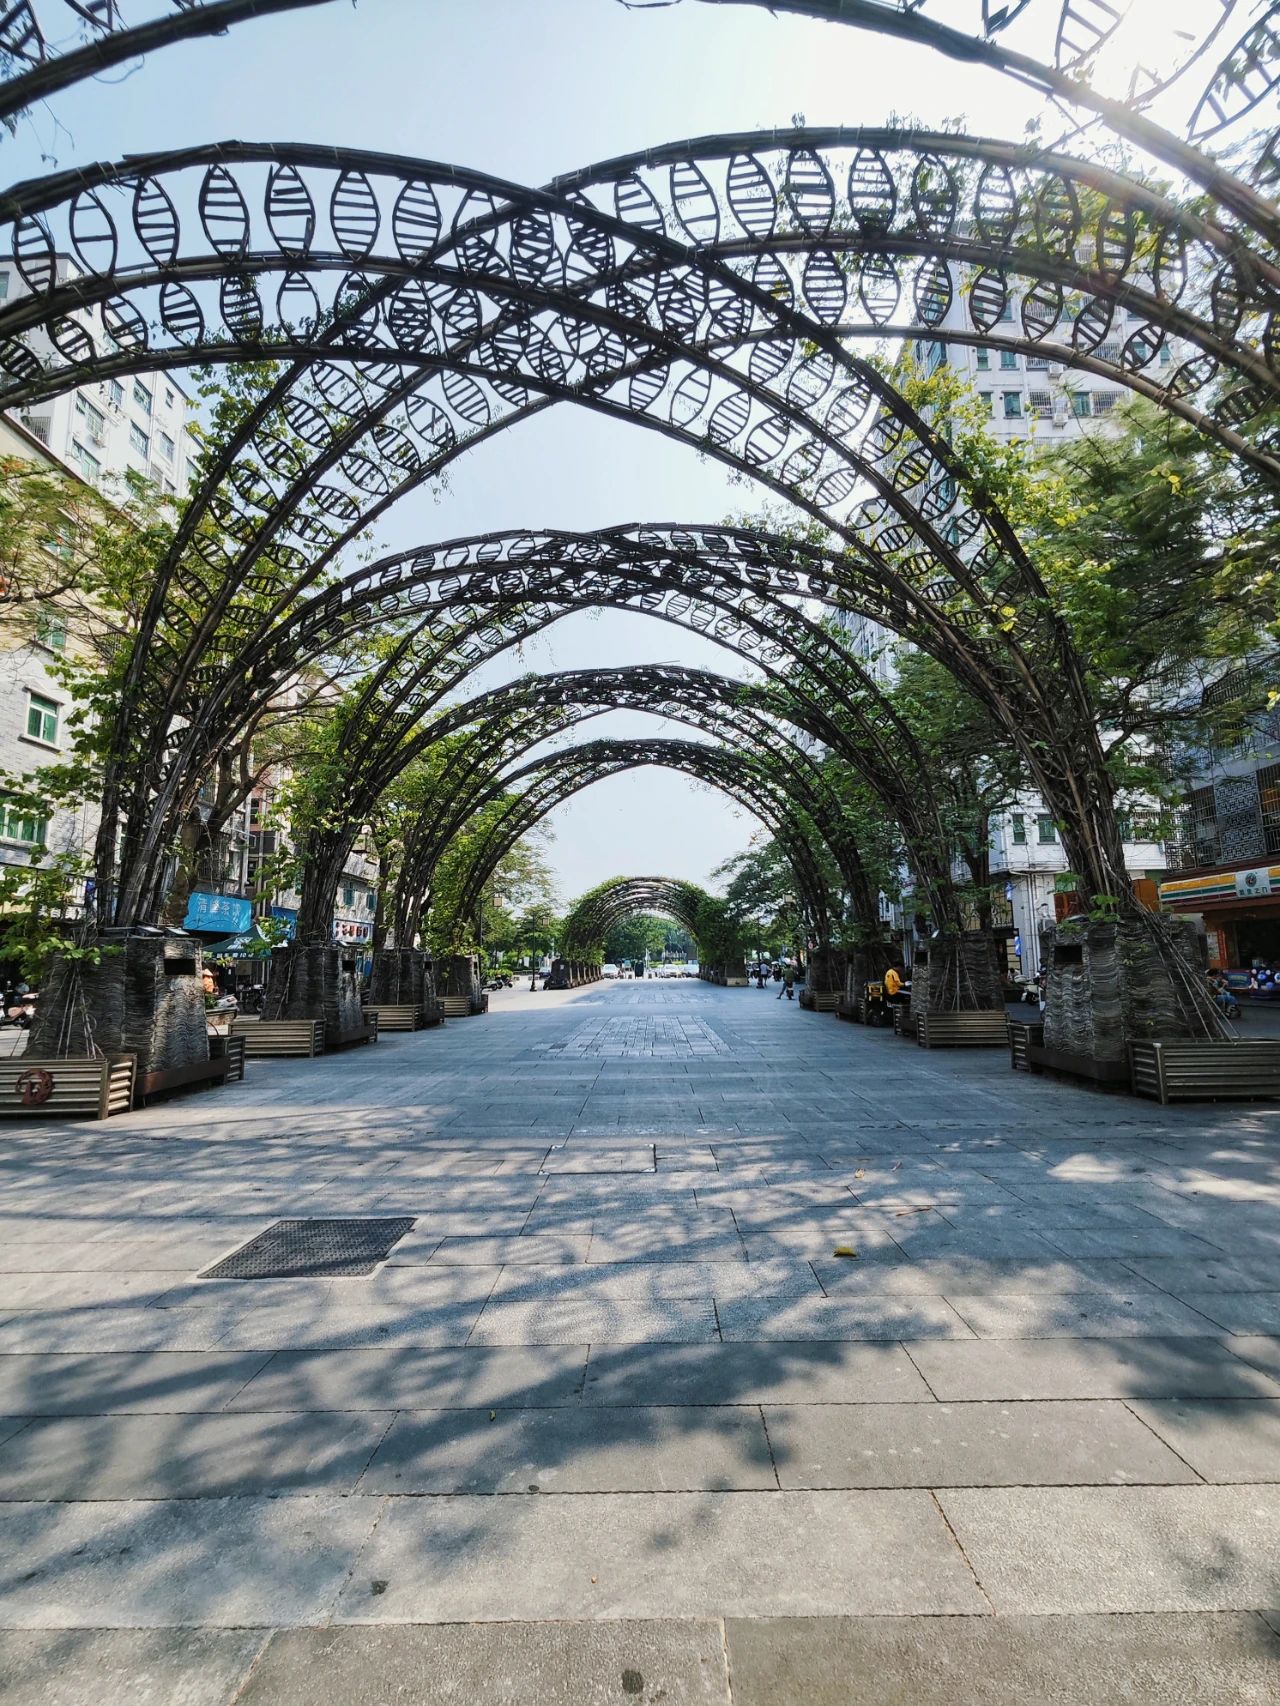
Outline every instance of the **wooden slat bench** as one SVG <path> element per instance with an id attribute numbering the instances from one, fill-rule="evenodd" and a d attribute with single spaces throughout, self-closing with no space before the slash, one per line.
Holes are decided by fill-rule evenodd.
<path id="1" fill-rule="evenodd" d="M 94 1057 L 40 1058 L 20 1056 L 0 1061 L 0 1117 L 59 1118 L 80 1115 L 101 1119 L 128 1111 L 132 1106 L 136 1063 L 133 1055 L 108 1058 Z M 29 1106 L 22 1102 L 17 1086 L 24 1071 L 46 1071 L 53 1080 L 53 1090 L 47 1101 Z"/>
<path id="2" fill-rule="evenodd" d="M 1017 1021 L 1009 1015 L 1007 1022 L 1011 1070 L 1033 1071 L 1028 1056 L 1028 1050 L 1031 1045 L 1043 1045 L 1043 1021 Z"/>
<path id="3" fill-rule="evenodd" d="M 201 1084 L 209 1088 L 225 1083 L 229 1075 L 230 1059 L 226 1054 L 215 1056 L 211 1053 L 209 1059 L 194 1062 L 184 1067 L 152 1070 L 139 1075 L 135 1085 L 135 1099 L 137 1107 L 145 1106 L 149 1098 Z"/>
<path id="4" fill-rule="evenodd" d="M 324 1052 L 324 1022 L 319 1020 L 267 1020 L 238 1018 L 233 1022 L 232 1036 L 244 1036 L 247 1058 L 298 1056 L 315 1058 Z"/>
<path id="5" fill-rule="evenodd" d="M 1156 1099 L 1164 1105 L 1174 1100 L 1263 1099 L 1280 1097 L 1280 1040 L 1256 1040 L 1234 1041 L 1157 1041 L 1132 1043 L 1129 1050 L 1130 1080 L 1134 1094 Z"/>
<path id="6" fill-rule="evenodd" d="M 917 1021 L 905 1003 L 896 1003 L 893 1007 L 893 1032 L 895 1036 L 913 1040 L 917 1040 Z"/>
<path id="7" fill-rule="evenodd" d="M 465 995 L 454 995 L 446 994 L 442 999 L 442 1011 L 445 1018 L 458 1018 L 488 1013 L 488 995 L 481 996 L 481 1006 L 473 1008 L 469 997 Z"/>
<path id="8" fill-rule="evenodd" d="M 842 998 L 839 991 L 809 993 L 807 990 L 802 998 L 802 1004 L 810 1010 L 821 1012 L 837 1012 Z"/>
<path id="9" fill-rule="evenodd" d="M 335 1026 L 327 1027 L 325 1033 L 325 1047 L 328 1052 L 337 1052 L 348 1048 L 376 1043 L 378 1039 L 379 1023 L 376 1011 L 366 1010 L 367 1016 L 364 1022 L 348 1029 L 339 1029 Z"/>
<path id="10" fill-rule="evenodd" d="M 229 1063 L 226 1075 L 227 1082 L 238 1082 L 243 1080 L 245 1076 L 246 1042 L 244 1034 L 218 1033 L 210 1036 L 209 1042 L 211 1058 L 225 1057 Z"/>
<path id="11" fill-rule="evenodd" d="M 1026 1048 L 1027 1070 L 1034 1072 L 1048 1070 L 1103 1085 L 1129 1087 L 1130 1071 L 1127 1061 L 1123 1059 L 1100 1058 L 1029 1041 Z"/>
<path id="12" fill-rule="evenodd" d="M 928 1013 L 919 1018 L 917 1041 L 923 1048 L 1003 1046 L 1007 1043 L 1007 1024 L 1005 1010 Z"/>
<path id="13" fill-rule="evenodd" d="M 376 1017 L 380 1032 L 417 1031 L 431 1022 L 423 1005 L 393 1005 L 372 1003 L 365 1006 L 364 1013 Z"/>

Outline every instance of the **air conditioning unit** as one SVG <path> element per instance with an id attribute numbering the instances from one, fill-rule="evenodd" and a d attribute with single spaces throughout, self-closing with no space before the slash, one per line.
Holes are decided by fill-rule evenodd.
<path id="1" fill-rule="evenodd" d="M 1048 368 L 1049 378 L 1061 380 L 1064 374 L 1064 368 L 1062 364 L 1058 363 L 1051 363 Z"/>

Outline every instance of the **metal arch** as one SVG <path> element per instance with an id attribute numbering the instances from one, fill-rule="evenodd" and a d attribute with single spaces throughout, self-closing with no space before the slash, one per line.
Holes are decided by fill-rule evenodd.
<path id="1" fill-rule="evenodd" d="M 702 0 L 708 4 L 751 4 L 868 30 L 918 43 L 964 63 L 982 63 L 1057 99 L 1095 114 L 1112 131 L 1199 185 L 1246 224 L 1275 244 L 1280 243 L 1280 223 L 1273 203 L 1194 144 L 1150 119 L 1135 100 L 1109 98 L 1073 72 L 1084 67 L 1111 29 L 1104 17 L 1115 10 L 1094 0 L 1062 0 L 1054 64 L 1004 46 L 991 32 L 959 29 L 926 16 L 917 0 Z M 1218 0 L 1219 11 L 1210 29 L 1202 32 L 1185 63 L 1192 64 L 1219 35 L 1229 11 L 1225 0 Z M 1240 76 L 1239 43 L 1221 60 L 1208 85 L 1211 90 L 1223 76 L 1232 87 Z M 1167 87 L 1170 80 L 1152 82 L 1144 97 L 1150 99 Z M 1251 110 L 1246 97 L 1238 116 Z M 1263 21 L 1270 21 L 1276 9 L 1273 5 Z M 1253 68 L 1246 58 L 1245 73 Z"/>
<path id="2" fill-rule="evenodd" d="M 230 351 L 259 353 L 266 337 L 286 348 L 307 291 L 314 329 L 335 329 L 352 286 L 400 302 L 401 321 L 423 322 L 423 267 L 455 250 L 474 253 L 492 280 L 503 263 L 496 234 L 504 224 L 526 280 L 547 269 L 548 220 L 602 212 L 588 195 L 623 196 L 623 224 L 672 237 L 684 251 L 754 271 L 787 255 L 809 255 L 796 289 L 819 324 L 833 325 L 848 299 L 861 300 L 867 326 L 843 325 L 844 332 L 884 329 L 905 293 L 929 330 L 956 294 L 948 265 L 973 268 L 975 329 L 999 347 L 1037 347 L 1068 366 L 1081 362 L 1178 407 L 1224 362 L 1265 393 L 1275 374 L 1235 332 L 1250 313 L 1271 317 L 1280 271 L 1242 248 L 1236 235 L 1177 208 L 1149 188 L 1093 164 L 997 141 L 880 128 L 712 138 L 651 150 L 567 175 L 543 193 L 452 167 L 318 147 L 229 144 L 143 158 L 17 186 L 0 205 L 15 222 L 15 258 L 32 295 L 14 300 L 0 320 L 15 335 L 42 323 L 53 325 L 64 377 L 41 369 L 13 342 L 10 406 L 43 396 L 79 367 L 90 377 L 220 353 L 191 285 L 221 277 Z M 386 211 L 401 182 L 444 230 L 439 194 L 456 188 L 492 210 L 425 248 L 421 226 Z M 206 250 L 182 254 L 183 227 L 167 180 L 204 165 L 197 201 Z M 1143 379 L 1171 331 L 1204 352 L 1162 387 Z M 999 332 L 1011 274 L 1032 279 L 1021 340 Z M 126 346 L 108 362 L 73 315 L 96 308 Z M 1140 315 L 1114 361 L 1098 360 L 1117 302 Z M 274 326 L 253 280 L 273 271 L 284 274 Z M 86 274 L 59 287 L 52 256 L 66 248 Z M 110 212 L 101 190 L 134 189 L 129 221 Z M 269 164 L 258 219 L 248 211 L 259 190 L 253 171 Z M 328 271 L 337 283 L 322 305 L 314 282 Z M 860 256 L 856 278 L 842 271 L 841 256 Z M 150 326 L 169 333 L 168 347 L 152 347 Z M 420 286 L 411 304 L 404 302 L 406 277 Z M 394 241 L 384 253 L 375 244 L 386 228 Z M 629 283 L 650 277 L 633 266 Z"/>
<path id="3" fill-rule="evenodd" d="M 417 839 L 402 868 L 419 888 L 428 887 L 427 876 L 466 821 L 519 783 L 553 769 L 557 775 L 589 761 L 599 743 L 580 743 L 525 763 L 515 770 L 503 769 L 544 742 L 548 729 L 536 722 L 513 737 L 487 738 L 483 727 L 476 741 L 456 750 L 436 786 L 430 833 Z M 709 699 L 704 708 L 664 703 L 658 713 L 743 747 L 761 775 L 767 774 L 772 785 L 806 815 L 829 850 L 847 888 L 854 894 L 867 886 L 860 853 L 845 828 L 841 805 L 820 767 L 791 738 L 754 713 L 726 716 L 718 702 Z M 554 734 L 586 722 L 612 708 L 607 698 L 600 703 L 581 691 L 571 722 L 554 724 Z"/>
<path id="4" fill-rule="evenodd" d="M 158 16 L 145 23 L 131 26 L 125 22 L 116 0 L 10 0 L 0 21 L 0 58 L 25 68 L 0 81 L 0 125 L 9 124 L 23 109 L 81 81 L 174 42 L 199 36 L 218 34 L 244 19 L 320 4 L 325 0 L 164 0 Z M 62 30 L 78 30 L 80 45 L 58 49 Z M 60 27 L 50 20 L 62 17 Z"/>
<path id="5" fill-rule="evenodd" d="M 859 730 L 890 754 L 898 747 L 910 759 L 915 744 L 859 664 L 828 635 L 794 613 L 784 600 L 798 597 L 868 614 L 937 657 L 1009 728 L 1056 814 L 1066 819 L 1072 803 L 1056 777 L 1046 774 L 1042 753 L 1043 720 L 1034 702 L 1023 703 L 1021 677 L 995 669 L 978 654 L 962 653 L 963 632 L 929 627 L 927 603 L 919 613 L 868 595 L 867 583 L 842 559 L 818 547 L 741 528 L 654 524 L 583 533 L 514 531 L 463 538 L 401 552 L 375 563 L 301 607 L 293 627 L 277 637 L 281 661 L 305 656 L 366 622 L 411 615 L 426 624 L 440 607 L 509 601 L 514 608 L 544 609 L 551 601 L 580 602 L 581 597 L 678 621 L 733 649 L 750 663 L 777 670 L 790 687 L 783 660 L 791 654 L 802 661 L 806 697 L 818 686 L 835 722 L 844 726 L 846 709 L 857 708 Z M 928 807 L 933 792 L 925 765 L 915 761 L 899 780 L 920 809 Z M 771 650 L 761 654 L 738 610 L 767 617 L 753 628 Z M 921 827 L 919 810 L 913 839 L 922 847 L 941 840 L 940 831 Z"/>
<path id="6" fill-rule="evenodd" d="M 1046 614 L 1034 582 L 1027 586 L 1028 567 L 1011 535 L 994 518 L 960 502 L 962 481 L 938 440 L 899 408 L 895 425 L 887 426 L 888 416 L 880 416 L 871 429 L 872 454 L 849 447 L 847 426 L 863 424 L 845 419 L 849 401 L 840 394 L 829 400 L 834 375 L 842 371 L 861 377 L 863 369 L 848 359 L 833 331 L 794 310 L 782 311 L 754 280 L 748 281 L 670 236 L 646 229 L 642 218 L 611 220 L 578 202 L 564 214 L 562 203 L 555 206 L 575 235 L 564 254 L 552 243 L 558 266 L 574 251 L 592 285 L 601 277 L 600 255 L 593 261 L 583 247 L 581 232 L 590 229 L 593 243 L 603 236 L 612 244 L 623 241 L 668 264 L 667 280 L 673 256 L 698 266 L 673 282 L 671 293 L 659 303 L 656 283 L 653 303 L 645 307 L 676 326 L 678 335 L 648 318 L 622 318 L 612 309 L 588 311 L 580 296 L 572 299 L 539 286 L 532 297 L 577 317 L 572 324 L 596 337 L 595 353 L 604 348 L 605 373 L 577 385 L 569 383 L 588 368 L 581 349 L 571 351 L 559 365 L 556 382 L 525 371 L 523 344 L 515 368 L 499 359 L 492 371 L 464 362 L 444 365 L 442 384 L 465 382 L 473 388 L 463 393 L 472 406 L 490 410 L 489 395 L 503 399 L 502 387 L 511 388 L 513 371 L 522 397 L 534 390 L 546 395 L 566 395 L 628 418 L 636 418 L 636 401 L 630 394 L 625 402 L 606 399 L 600 392 L 630 366 L 632 383 L 651 372 L 653 361 L 676 355 L 687 365 L 678 384 L 673 384 L 670 361 L 666 366 L 666 396 L 673 407 L 678 398 L 694 398 L 694 417 L 704 416 L 715 453 L 803 503 L 848 534 L 869 533 L 873 541 L 914 562 L 916 568 L 927 574 L 933 565 L 974 600 L 979 613 L 994 600 L 1010 601 L 1018 619 L 1048 625 L 1048 660 L 1071 678 L 1074 666 L 1069 648 Z M 256 504 L 261 490 L 262 525 L 227 499 L 214 515 L 233 538 L 247 534 L 251 542 L 237 574 L 217 575 L 224 609 L 268 536 L 279 530 L 291 505 L 305 492 L 334 514 L 334 523 L 320 522 L 314 512 L 308 519 L 313 535 L 310 557 L 297 545 L 272 543 L 282 600 L 296 590 L 296 577 L 317 575 L 355 526 L 366 522 L 409 485 L 425 476 L 411 437 L 401 432 L 399 439 L 384 417 L 387 397 L 395 388 L 375 385 L 379 397 L 367 419 L 415 464 L 409 478 L 387 491 L 384 486 L 368 503 L 359 503 L 345 486 L 320 484 L 320 476 L 343 461 L 342 474 L 357 491 L 377 474 L 368 456 L 358 457 L 359 425 L 340 437 L 334 450 L 332 430 L 318 409 L 311 412 L 321 422 L 324 450 L 300 479 L 276 442 L 276 488 L 257 476 L 271 458 L 254 465 L 252 499 L 244 497 L 248 480 L 238 481 L 240 500 Z M 740 322 L 745 302 L 752 316 L 763 315 L 762 326 L 783 327 L 791 343 L 781 348 L 787 383 L 785 389 L 759 382 L 691 348 L 688 324 L 669 320 L 675 304 L 681 313 L 692 307 L 699 327 L 710 327 L 715 314 L 724 315 L 731 305 Z M 161 639 L 157 643 L 156 673 L 201 691 L 209 671 L 201 661 L 203 642 L 210 637 L 219 607 L 216 603 L 202 624 L 198 624 L 182 657 Z M 493 241 L 486 246 L 473 221 L 464 222 L 457 244 L 481 244 L 468 276 L 481 283 L 488 298 L 500 291 L 494 277 L 505 271 L 500 287 L 515 292 L 513 262 L 499 256 Z M 880 380 L 856 389 L 863 422 L 887 396 Z M 870 481 L 877 492 L 872 504 L 845 513 L 842 506 L 855 493 L 859 477 Z M 158 740 L 167 740 L 173 719 L 157 715 L 155 704 L 143 707 Z M 634 347 L 647 353 L 627 364 L 631 346 L 609 342 L 620 326 L 632 334 Z M 359 398 L 359 387 L 341 373 L 346 395 L 328 398 L 332 409 Z M 403 398 L 436 410 L 431 421 L 446 420 L 443 411 L 410 385 Z M 502 357 L 500 324 L 485 333 L 487 355 Z M 149 762 L 138 767 L 145 786 L 159 767 L 153 742 Z M 815 392 L 826 404 L 826 422 L 820 430 L 813 426 Z M 714 408 L 710 408 L 711 373 L 722 387 L 728 387 Z M 678 428 L 668 421 L 663 430 L 697 441 L 685 422 Z M 490 230 L 497 231 L 507 217 L 495 211 L 487 217 Z M 953 529 L 968 536 L 955 548 L 944 535 Z M 715 422 L 724 417 L 725 443 L 715 442 Z M 1087 750 L 1085 769 L 1097 768 L 1101 755 Z M 817 356 L 797 356 L 808 341 L 817 345 Z M 242 198 L 230 206 L 233 227 L 244 204 Z M 478 388 L 469 367 L 489 384 L 489 394 Z M 836 431 L 827 430 L 837 404 L 841 410 Z M 641 393 L 642 417 L 655 398 Z M 723 297 L 707 296 L 712 284 L 729 293 Z M 236 636 L 228 631 L 221 639 L 234 651 Z M 787 157 L 793 165 L 803 152 L 793 147 Z M 290 214 L 299 212 L 296 200 L 285 199 Z M 1078 737 L 1089 719 L 1080 715 Z M 691 292 L 690 280 L 698 279 L 698 292 Z M 1033 594 L 1030 604 L 1021 597 L 1028 589 Z M 226 194 L 226 182 L 219 178 L 220 194 Z M 608 258 L 616 261 L 617 251 L 611 246 Z M 446 455 L 455 453 L 457 434 Z M 623 304 L 634 317 L 634 302 Z M 1072 770 L 1082 768 L 1073 754 Z M 1115 864 L 1113 846 L 1106 855 Z M 1076 698 L 1084 690 L 1076 681 Z M 595 388 L 590 397 L 583 385 Z M 802 330 L 808 337 L 797 344 Z M 449 296 L 450 306 L 460 298 Z M 755 347 L 768 348 L 768 340 Z"/>
<path id="7" fill-rule="evenodd" d="M 622 918 L 652 911 L 671 917 L 696 938 L 697 906 L 706 893 L 687 881 L 662 877 L 632 877 L 614 879 L 606 885 L 599 885 L 578 900 L 563 919 L 561 933 L 566 952 L 572 953 L 581 948 L 591 948 L 602 942 L 614 925 Z"/>
<path id="8" fill-rule="evenodd" d="M 758 697 L 764 709 L 806 731 L 848 762 L 884 803 L 888 814 L 901 825 L 917 874 L 929 892 L 940 921 L 951 920 L 955 907 L 944 849 L 945 838 L 930 776 L 912 737 L 878 689 L 823 631 L 779 603 L 770 611 L 748 617 L 722 601 L 722 619 L 737 631 L 719 625 L 709 636 L 770 673 L 777 687 Z M 426 746 L 459 728 L 468 708 L 457 708 L 420 728 L 420 720 L 458 680 L 458 669 L 421 691 L 416 667 L 405 683 L 393 678 L 388 691 L 369 695 L 358 718 L 353 720 L 345 758 L 356 789 L 344 804 L 351 822 L 362 821 L 394 776 Z M 516 630 L 494 629 L 491 656 L 570 608 L 599 605 L 603 587 L 591 576 L 587 588 L 575 597 L 571 579 L 542 590 L 527 622 L 523 621 L 524 602 L 514 603 Z M 663 670 L 653 676 L 663 691 L 688 693 L 696 687 L 705 700 L 743 697 L 751 688 L 704 672 Z M 707 626 L 689 618 L 699 607 L 680 591 L 687 610 L 649 605 L 648 613 L 708 635 Z M 518 681 L 481 703 L 503 708 L 523 702 L 527 684 Z M 632 671 L 603 672 L 618 694 L 634 692 L 637 678 Z M 775 657 L 741 641 L 744 627 L 771 642 Z M 784 656 L 802 665 L 798 677 L 778 667 Z M 715 595 L 704 587 L 696 595 L 702 604 L 716 609 Z M 581 673 L 560 678 L 576 688 L 586 677 Z M 792 618 L 790 630 L 782 626 L 782 643 L 776 639 L 782 615 Z M 554 596 L 560 608 L 550 615 L 546 596 Z M 638 588 L 643 598 L 653 590 L 647 582 Z M 468 604 L 484 606 L 468 589 Z M 466 670 L 479 660 L 468 657 Z"/>
<path id="9" fill-rule="evenodd" d="M 767 784 L 748 758 L 726 750 L 683 741 L 655 740 L 626 742 L 604 741 L 573 751 L 588 754 L 587 761 L 573 766 L 563 788 L 536 795 L 527 812 L 520 810 L 524 796 L 517 796 L 505 823 L 494 826 L 474 861 L 471 882 L 465 888 L 458 911 L 465 916 L 494 866 L 514 843 L 559 803 L 605 776 L 644 765 L 659 765 L 693 775 L 724 792 L 761 820 L 778 840 L 792 866 L 809 927 L 819 940 L 829 941 L 831 922 L 826 906 L 822 879 L 809 849 L 806 833 L 785 793 Z M 544 761 L 554 776 L 555 758 Z"/>

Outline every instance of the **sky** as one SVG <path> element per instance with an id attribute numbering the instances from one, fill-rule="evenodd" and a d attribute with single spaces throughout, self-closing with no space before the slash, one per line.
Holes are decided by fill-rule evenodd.
<path id="1" fill-rule="evenodd" d="M 962 68 L 918 47 L 753 7 L 695 5 L 630 10 L 611 0 L 331 0 L 331 4 L 243 24 L 224 37 L 178 46 L 39 108 L 3 146 L 7 180 L 138 151 L 227 139 L 339 143 L 478 167 L 527 184 L 647 146 L 724 131 L 808 125 L 872 124 L 911 117 L 929 125 L 965 116 L 972 131 L 1020 137 L 1036 97 L 980 68 Z M 410 496 L 380 524 L 377 545 L 392 549 L 506 527 L 586 528 L 642 520 L 714 523 L 752 506 L 756 493 L 728 482 L 727 470 L 654 433 L 563 405 L 478 447 L 452 464 L 444 492 Z M 643 769 L 594 786 L 551 815 L 548 854 L 563 902 L 612 875 L 662 874 L 710 885 L 714 867 L 746 847 L 759 826 L 729 801 L 672 772 Z M 738 661 L 710 642 L 648 617 L 604 610 L 565 618 L 506 672 L 664 661 L 740 673 Z M 589 724 L 583 736 L 689 732 L 618 712 Z"/>

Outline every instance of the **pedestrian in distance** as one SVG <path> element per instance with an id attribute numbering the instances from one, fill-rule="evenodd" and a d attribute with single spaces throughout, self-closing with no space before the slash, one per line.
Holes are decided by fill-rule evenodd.
<path id="1" fill-rule="evenodd" d="M 789 1001 L 794 999 L 795 970 L 789 965 L 782 974 L 782 987 L 779 991 L 777 999 L 781 1000 L 784 993 Z"/>

